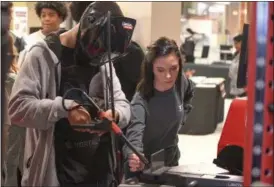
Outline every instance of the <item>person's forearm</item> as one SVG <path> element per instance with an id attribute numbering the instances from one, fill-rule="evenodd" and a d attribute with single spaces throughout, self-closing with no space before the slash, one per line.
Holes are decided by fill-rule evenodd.
<path id="1" fill-rule="evenodd" d="M 146 114 L 144 106 L 140 103 L 141 104 L 135 104 L 137 103 L 133 104 L 132 105 L 132 119 L 127 129 L 126 136 L 131 144 L 140 152 L 143 153 L 143 137 L 145 128 Z M 133 153 L 128 147 L 126 150 L 126 154 L 129 154 Z"/>
<path id="2" fill-rule="evenodd" d="M 15 96 L 10 100 L 9 107 L 9 113 L 12 124 L 25 127 L 45 130 L 49 128 L 57 122 L 61 118 L 67 117 L 68 113 L 62 106 L 62 97 L 57 97 L 53 100 L 49 99 L 43 99 L 41 100 L 26 96 Z M 71 100 L 67 100 L 65 105 L 69 108 L 73 101 Z"/>

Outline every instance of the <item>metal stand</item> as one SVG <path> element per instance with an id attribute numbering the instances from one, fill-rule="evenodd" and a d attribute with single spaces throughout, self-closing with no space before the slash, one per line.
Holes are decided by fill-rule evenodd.
<path id="1" fill-rule="evenodd" d="M 270 63 L 273 58 L 273 44 L 271 44 L 271 37 L 273 37 L 273 21 L 270 19 L 273 14 L 273 2 L 253 2 L 251 5 L 251 17 L 249 42 L 248 77 L 248 100 L 246 144 L 244 158 L 245 162 L 244 169 L 244 186 L 249 186 L 255 182 L 259 181 L 268 184 L 273 184 L 273 179 L 272 175 L 273 171 L 273 111 L 269 111 L 269 107 L 273 102 L 273 90 L 270 84 L 273 84 L 273 64 Z"/>

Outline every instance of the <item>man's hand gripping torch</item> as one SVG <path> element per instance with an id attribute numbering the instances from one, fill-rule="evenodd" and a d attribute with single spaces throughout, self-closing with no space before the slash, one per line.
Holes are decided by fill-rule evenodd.
<path id="1" fill-rule="evenodd" d="M 111 125 L 111 129 L 115 134 L 121 138 L 124 143 L 128 146 L 130 150 L 134 152 L 145 165 L 147 166 L 149 165 L 149 161 L 145 158 L 146 157 L 139 152 L 138 152 L 136 148 L 131 144 L 123 133 L 119 126 L 113 121 L 111 121 L 106 118 L 105 112 L 101 109 L 99 107 L 85 92 L 84 94 L 92 104 L 96 107 L 98 111 L 98 115 L 101 120 L 108 120 L 110 124 Z"/>

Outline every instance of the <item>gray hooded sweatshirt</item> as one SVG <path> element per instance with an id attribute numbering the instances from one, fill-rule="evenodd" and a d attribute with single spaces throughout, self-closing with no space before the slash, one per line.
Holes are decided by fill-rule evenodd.
<path id="1" fill-rule="evenodd" d="M 55 54 L 48 47 L 45 41 L 41 41 L 30 48 L 26 54 L 24 61 L 13 87 L 9 104 L 9 114 L 12 123 L 22 127 L 26 127 L 26 133 L 23 171 L 22 186 L 33 186 L 37 187 L 46 186 L 60 186 L 56 174 L 55 161 L 54 138 L 54 127 L 56 122 L 60 119 L 68 116 L 68 112 L 63 109 L 62 104 L 62 97 L 56 96 L 56 89 L 55 76 L 58 76 L 59 86 L 61 77 L 61 68 L 58 64 L 58 60 Z M 124 94 L 121 90 L 121 86 L 114 70 L 113 75 L 113 80 L 115 107 L 120 116 L 118 125 L 122 128 L 126 126 L 130 119 L 130 106 Z M 90 83 L 89 96 L 104 97 L 109 104 L 109 98 L 105 97 L 107 93 L 106 81 L 107 75 L 109 76 L 108 64 L 101 67 L 99 72 L 93 78 Z M 73 100 L 66 100 L 64 104 L 68 107 L 72 105 Z M 55 69 L 57 65 L 58 75 L 55 75 Z"/>

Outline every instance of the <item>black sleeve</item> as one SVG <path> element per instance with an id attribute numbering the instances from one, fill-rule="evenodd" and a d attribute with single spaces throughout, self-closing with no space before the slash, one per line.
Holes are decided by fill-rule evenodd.
<path id="1" fill-rule="evenodd" d="M 144 100 L 136 93 L 131 103 L 131 120 L 129 126 L 127 127 L 126 136 L 127 137 L 129 141 L 139 152 L 143 152 L 143 135 L 145 127 L 146 115 L 146 106 Z M 124 155 L 126 156 L 132 153 L 132 152 L 126 145 L 124 148 Z"/>
<path id="2" fill-rule="evenodd" d="M 184 91 L 183 95 L 184 93 L 184 98 L 183 102 L 184 106 L 184 119 L 182 124 L 184 124 L 186 122 L 188 115 L 191 111 L 193 108 L 192 104 L 191 103 L 194 96 L 194 85 L 193 81 L 192 81 L 184 76 L 184 81 L 185 87 Z"/>
<path id="3" fill-rule="evenodd" d="M 194 85 L 193 81 L 192 81 L 183 74 L 182 77 L 182 89 L 183 87 L 182 91 L 184 108 L 186 114 L 187 114 L 191 111 L 192 107 L 191 103 L 194 96 Z"/>
<path id="4" fill-rule="evenodd" d="M 140 78 L 141 66 L 142 63 L 145 55 L 144 52 L 141 47 L 137 43 L 132 41 L 130 44 L 130 45 L 127 50 L 127 54 L 128 53 L 121 62 L 121 66 L 122 70 L 125 75 L 125 76 L 131 83 L 136 84 L 137 84 Z"/>
<path id="5" fill-rule="evenodd" d="M 131 101 L 136 91 L 136 87 L 140 79 L 141 65 L 144 58 L 144 53 L 142 49 L 137 43 L 132 41 L 127 49 L 126 54 L 126 55 L 122 57 L 117 59 L 114 63 L 115 70 L 121 84 L 123 92 L 124 92 L 128 100 Z"/>
<path id="6" fill-rule="evenodd" d="M 184 103 L 186 104 L 190 104 L 194 96 L 194 84 L 192 80 L 191 82 L 191 80 L 187 78 L 186 80 L 187 82 L 187 86 L 186 90 L 184 94 L 185 94 L 184 99 Z"/>

